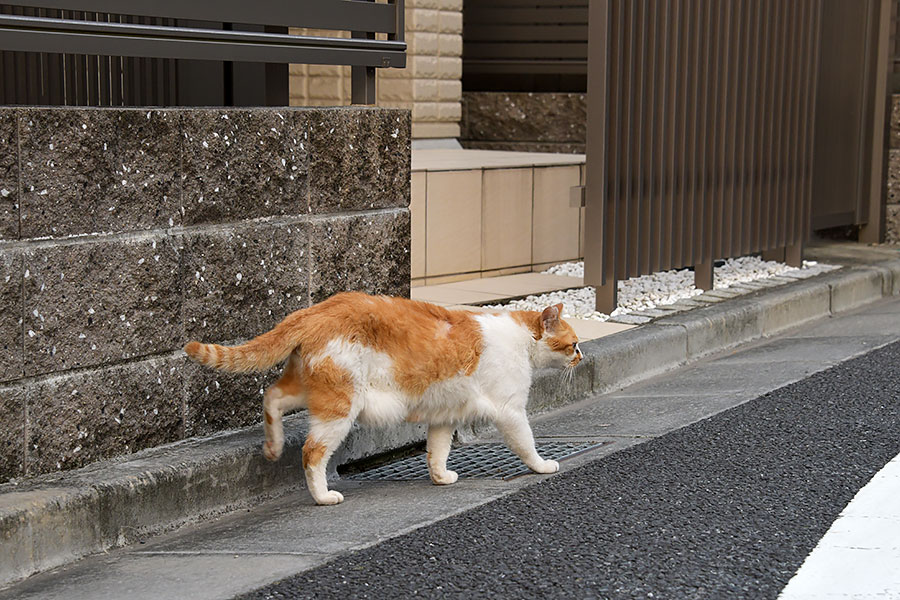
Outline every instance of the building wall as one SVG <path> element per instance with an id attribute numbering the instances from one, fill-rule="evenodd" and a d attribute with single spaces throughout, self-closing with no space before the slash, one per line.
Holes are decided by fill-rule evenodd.
<path id="1" fill-rule="evenodd" d="M 442 138 L 459 137 L 460 131 L 462 84 L 462 0 L 407 0 L 405 7 L 407 54 L 407 67 L 403 69 L 378 69 L 376 87 L 378 106 L 409 109 L 412 113 L 412 137 L 417 138 Z M 350 103 L 350 67 L 309 65 L 290 65 L 290 101 L 293 106 L 323 106 L 346 105 Z M 301 33 L 335 36 L 335 32 L 317 32 L 309 30 L 294 30 Z"/>
<path id="2" fill-rule="evenodd" d="M 260 422 L 262 390 L 278 372 L 233 376 L 189 363 L 180 348 L 191 339 L 229 344 L 249 339 L 275 326 L 285 315 L 347 289 L 408 296 L 410 281 L 410 154 L 408 111 L 356 107 L 332 109 L 138 109 L 0 108 L 0 424 L 0 481 L 75 467 L 171 441 Z"/>

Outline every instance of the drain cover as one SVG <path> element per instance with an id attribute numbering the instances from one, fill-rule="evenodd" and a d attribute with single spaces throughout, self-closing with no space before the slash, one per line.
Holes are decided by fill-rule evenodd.
<path id="1" fill-rule="evenodd" d="M 499 443 L 474 444 L 452 449 L 448 460 L 448 469 L 456 471 L 460 478 L 508 479 L 533 472 L 504 445 Z M 352 480 L 416 480 L 429 478 L 425 454 L 420 454 L 346 477 Z M 611 442 L 545 442 L 536 444 L 539 453 L 544 459 L 561 460 L 604 445 Z"/>

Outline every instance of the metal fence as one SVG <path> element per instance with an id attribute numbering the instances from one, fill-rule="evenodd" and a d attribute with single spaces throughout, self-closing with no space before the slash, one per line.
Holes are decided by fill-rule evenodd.
<path id="1" fill-rule="evenodd" d="M 13 5 L 0 5 L 0 103 L 13 104 L 124 105 L 167 105 L 204 103 L 202 89 L 209 84 L 210 63 L 222 64 L 223 105 L 232 103 L 235 86 L 231 85 L 245 64 L 258 62 L 263 84 L 287 103 L 287 63 L 352 65 L 352 98 L 354 103 L 374 103 L 375 68 L 405 66 L 404 0 L 393 0 L 387 4 L 355 0 L 230 0 L 185 2 L 176 0 L 22 0 Z M 289 26 L 351 32 L 351 38 L 288 35 Z M 385 39 L 375 39 L 380 32 Z"/>
<path id="2" fill-rule="evenodd" d="M 463 14 L 463 87 L 468 91 L 529 91 L 584 92 L 586 88 L 588 25 L 588 0 L 480 0 L 465 4 Z"/>
<path id="3" fill-rule="evenodd" d="M 714 259 L 765 251 L 796 264 L 809 230 L 811 200 L 815 105 L 821 0 L 729 0 L 591 0 L 588 105 L 585 282 L 598 288 L 598 310 L 609 312 L 615 307 L 617 280 L 693 264 L 698 288 L 711 288 Z"/>

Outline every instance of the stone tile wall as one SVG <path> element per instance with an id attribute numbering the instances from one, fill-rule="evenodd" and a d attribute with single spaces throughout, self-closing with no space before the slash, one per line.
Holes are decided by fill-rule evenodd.
<path id="1" fill-rule="evenodd" d="M 886 208 L 886 226 L 885 241 L 889 243 L 900 244 L 900 94 L 892 96 L 892 107 L 890 137 L 889 166 L 888 173 L 888 196 Z"/>
<path id="2" fill-rule="evenodd" d="M 495 150 L 567 153 L 584 153 L 586 140 L 586 95 L 577 93 L 540 93 L 464 92 L 462 102 L 461 143 L 465 148 Z"/>
<path id="3" fill-rule="evenodd" d="M 376 73 L 377 106 L 408 109 L 412 111 L 412 135 L 416 138 L 457 138 L 460 134 L 460 125 L 462 86 L 462 0 L 407 0 L 405 7 L 407 54 L 407 66 L 403 69 L 378 69 Z M 350 67 L 319 65 L 290 65 L 290 102 L 296 106 L 329 106 L 350 104 Z M 299 34 L 350 37 L 347 32 L 296 29 L 291 32 Z"/>
<path id="4" fill-rule="evenodd" d="M 233 376 L 189 364 L 180 349 L 189 340 L 236 343 L 268 330 L 289 313 L 346 289 L 408 296 L 410 273 L 410 116 L 405 110 L 354 107 L 327 109 L 120 109 L 0 108 L 0 481 L 69 468 L 187 437 L 260 422 L 262 389 L 278 372 Z"/>

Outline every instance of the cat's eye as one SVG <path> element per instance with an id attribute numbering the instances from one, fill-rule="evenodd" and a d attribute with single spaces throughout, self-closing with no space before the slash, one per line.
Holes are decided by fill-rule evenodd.
<path id="1" fill-rule="evenodd" d="M 574 350 L 576 347 L 577 349 L 577 342 L 573 342 L 572 346 Z"/>

